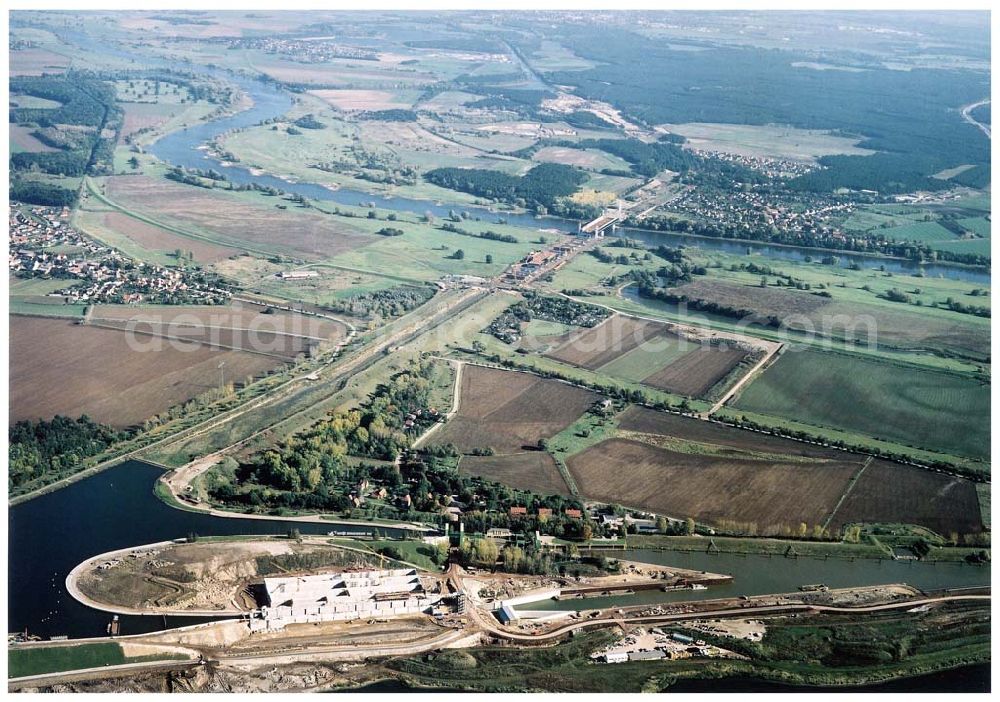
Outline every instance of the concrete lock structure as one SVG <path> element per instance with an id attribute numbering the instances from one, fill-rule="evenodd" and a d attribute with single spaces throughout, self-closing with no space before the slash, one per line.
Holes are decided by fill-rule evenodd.
<path id="1" fill-rule="evenodd" d="M 429 595 L 425 590 L 415 569 L 388 569 L 359 571 L 295 577 L 264 578 L 265 603 L 250 618 L 250 631 L 269 631 L 280 630 L 289 624 L 358 619 L 369 617 L 389 617 L 426 612 L 440 600 L 440 595 Z"/>

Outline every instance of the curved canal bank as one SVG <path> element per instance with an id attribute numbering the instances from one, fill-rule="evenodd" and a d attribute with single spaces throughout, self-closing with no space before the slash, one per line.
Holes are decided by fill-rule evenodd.
<path id="1" fill-rule="evenodd" d="M 76 566 L 100 553 L 189 536 L 280 535 L 287 533 L 290 523 L 278 520 L 221 518 L 169 507 L 152 492 L 162 469 L 139 461 L 129 462 L 8 509 L 9 550 L 8 595 L 9 630 L 45 637 L 64 635 L 76 638 L 104 635 L 112 615 L 85 606 L 70 596 L 65 587 L 66 578 Z M 121 634 L 135 634 L 199 623 L 205 618 L 122 615 Z M 332 527 L 327 523 L 296 522 L 294 526 L 304 534 L 325 535 Z M 368 535 L 370 527 L 339 523 L 337 531 Z M 380 528 L 388 537 L 402 534 L 399 529 Z"/>

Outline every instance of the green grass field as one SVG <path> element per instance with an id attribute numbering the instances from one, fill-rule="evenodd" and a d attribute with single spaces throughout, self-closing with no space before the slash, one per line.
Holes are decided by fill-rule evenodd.
<path id="1" fill-rule="evenodd" d="M 186 660 L 181 655 L 157 654 L 146 656 L 125 656 L 120 645 L 116 643 L 94 643 L 68 646 L 52 646 L 23 648 L 13 647 L 8 649 L 8 678 L 14 678 L 58 672 L 157 660 Z"/>
<path id="2" fill-rule="evenodd" d="M 882 230 L 881 233 L 898 241 L 904 240 L 934 243 L 950 241 L 955 239 L 955 234 L 936 222 L 930 221 L 928 222 L 915 222 Z"/>
<path id="3" fill-rule="evenodd" d="M 933 248 L 954 253 L 973 254 L 987 256 L 991 256 L 991 241 L 987 238 L 981 238 L 977 239 L 973 239 L 955 240 L 946 242 L 936 243 Z"/>
<path id="4" fill-rule="evenodd" d="M 599 373 L 634 382 L 639 382 L 691 352 L 697 349 L 700 345 L 675 337 L 671 336 L 666 338 L 655 338 L 650 340 L 605 364 L 598 369 Z"/>
<path id="5" fill-rule="evenodd" d="M 988 386 L 953 374 L 928 371 L 834 353 L 811 351 L 786 352 L 771 368 L 744 390 L 736 403 L 736 408 L 786 418 L 813 425 L 843 429 L 894 442 L 960 456 L 988 459 L 990 443 L 990 391 Z"/>
<path id="6" fill-rule="evenodd" d="M 989 239 L 991 235 L 991 222 L 983 217 L 976 217 L 974 218 L 966 218 L 958 220 L 958 223 L 965 229 L 974 233 L 983 238 Z"/>

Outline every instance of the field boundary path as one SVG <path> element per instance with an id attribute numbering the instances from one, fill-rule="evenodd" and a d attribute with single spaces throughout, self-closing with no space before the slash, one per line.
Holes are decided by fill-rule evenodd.
<path id="1" fill-rule="evenodd" d="M 721 408 L 747 384 L 757 376 L 783 348 L 783 344 L 779 343 L 767 349 L 764 357 L 756 364 L 738 381 L 708 410 L 704 414 L 706 418 L 713 414 Z"/>
<path id="2" fill-rule="evenodd" d="M 859 480 L 861 476 L 875 458 L 870 454 L 860 468 L 855 472 L 841 496 L 829 515 L 822 525 L 823 531 L 827 530 L 830 524 L 841 506 L 853 489 Z"/>
<path id="3" fill-rule="evenodd" d="M 453 396 L 451 409 L 446 413 L 442 419 L 430 427 L 419 437 L 412 444 L 412 448 L 418 448 L 433 434 L 459 411 L 461 400 L 461 392 L 462 374 L 465 361 L 457 359 L 448 359 L 436 356 L 434 358 L 448 363 L 455 367 L 456 372 L 453 387 Z M 402 456 L 397 456 L 397 466 Z"/>

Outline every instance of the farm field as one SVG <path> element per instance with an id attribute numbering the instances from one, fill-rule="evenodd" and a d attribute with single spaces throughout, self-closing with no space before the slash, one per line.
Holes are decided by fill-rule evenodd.
<path id="1" fill-rule="evenodd" d="M 958 224 L 967 230 L 972 232 L 982 238 L 989 239 L 991 235 L 991 221 L 983 217 L 976 217 L 974 218 L 966 218 L 957 220 Z"/>
<path id="2" fill-rule="evenodd" d="M 537 151 L 532 157 L 534 161 L 558 163 L 574 166 L 587 170 L 599 171 L 604 169 L 617 170 L 628 170 L 629 164 L 620 158 L 596 149 L 580 149 L 565 147 L 547 146 Z"/>
<path id="3" fill-rule="evenodd" d="M 86 233 L 140 260 L 176 265 L 176 251 L 180 250 L 186 255 L 191 254 L 194 261 L 200 264 L 209 264 L 240 253 L 240 249 L 212 243 L 208 241 L 186 237 L 158 226 L 133 217 L 123 212 L 112 210 L 79 209 L 75 215 L 74 224 Z"/>
<path id="4" fill-rule="evenodd" d="M 517 453 L 499 456 L 462 456 L 459 465 L 459 471 L 496 481 L 511 487 L 532 491 L 543 495 L 556 494 L 569 495 L 569 490 L 558 469 L 552 456 L 542 451 L 529 451 L 521 453 Z"/>
<path id="5" fill-rule="evenodd" d="M 960 535 L 981 533 L 984 527 L 977 492 L 977 484 L 969 480 L 925 470 L 918 470 L 886 461 L 874 460 L 862 473 L 836 512 L 830 524 L 831 529 L 838 529 L 850 523 L 878 521 L 890 523 L 914 523 L 922 525 L 947 537 L 952 533 Z"/>
<path id="6" fill-rule="evenodd" d="M 778 158 L 811 163 L 821 156 L 837 154 L 856 155 L 867 155 L 874 152 L 856 146 L 859 140 L 835 135 L 821 130 L 807 130 L 774 125 L 748 125 L 705 123 L 688 123 L 684 124 L 663 124 L 658 126 L 659 130 L 684 135 L 687 139 L 686 145 L 692 148 L 749 156 Z"/>
<path id="7" fill-rule="evenodd" d="M 925 222 L 921 221 L 885 229 L 879 232 L 897 241 L 907 240 L 933 244 L 955 240 L 956 235 L 935 221 Z"/>
<path id="8" fill-rule="evenodd" d="M 842 354 L 808 350 L 787 352 L 742 392 L 735 403 L 736 408 L 790 419 L 810 424 L 854 431 L 876 438 L 954 455 L 983 459 L 989 458 L 990 434 L 989 422 L 990 408 L 989 386 L 967 377 L 881 362 Z"/>
<path id="9" fill-rule="evenodd" d="M 59 150 L 49 146 L 38 139 L 33 133 L 36 129 L 32 127 L 27 127 L 11 123 L 9 126 L 9 141 L 12 153 L 21 152 L 54 152 Z"/>
<path id="10" fill-rule="evenodd" d="M 212 240 L 220 246 L 253 247 L 286 254 L 293 253 L 310 258 L 324 258 L 367 245 L 373 240 L 340 220 L 313 212 L 289 209 L 268 208 L 241 194 L 222 193 L 143 176 L 116 176 L 106 179 L 107 195 L 130 214 L 138 214 L 159 221 L 168 221 Z"/>
<path id="11" fill-rule="evenodd" d="M 463 371 L 459 412 L 433 437 L 434 444 L 454 443 L 460 451 L 468 453 L 477 448 L 492 448 L 499 457 L 537 449 L 539 440 L 549 438 L 567 427 L 588 409 L 599 398 L 596 394 L 558 381 L 542 379 L 530 374 L 467 365 Z"/>
<path id="12" fill-rule="evenodd" d="M 647 509 L 678 518 L 692 517 L 701 522 L 718 524 L 722 519 L 755 524 L 758 533 L 774 534 L 784 527 L 793 528 L 804 522 L 810 525 L 821 524 L 845 489 L 858 464 L 846 460 L 839 462 L 785 463 L 732 456 L 679 452 L 632 440 L 615 438 L 603 442 L 567 459 L 567 466 L 585 497 Z"/>
<path id="13" fill-rule="evenodd" d="M 692 397 L 702 396 L 733 370 L 749 353 L 744 349 L 733 346 L 718 346 L 703 344 L 695 350 L 670 363 L 660 370 L 643 379 L 643 383 L 669 392 Z"/>
<path id="14" fill-rule="evenodd" d="M 135 351 L 129 343 L 129 335 L 121 331 L 81 325 L 69 320 L 11 316 L 10 419 L 48 419 L 57 414 L 74 417 L 85 413 L 97 421 L 121 427 L 133 425 L 205 392 L 219 387 L 219 364 L 224 362 L 227 382 L 240 381 L 250 376 L 259 376 L 284 364 L 280 359 L 270 356 L 198 345 L 181 350 L 168 343 L 157 344 L 156 350 Z"/>
<path id="15" fill-rule="evenodd" d="M 547 354 L 550 358 L 591 370 L 595 370 L 638 347 L 644 342 L 649 341 L 665 331 L 666 327 L 662 324 L 621 315 L 613 315 L 597 326 L 583 330 L 571 335 L 558 347 Z"/>
<path id="16" fill-rule="evenodd" d="M 100 320 L 116 320 L 154 322 L 162 324 L 189 325 L 200 325 L 212 327 L 243 327 L 262 331 L 320 337 L 336 342 L 346 334 L 346 327 L 335 320 L 275 310 L 273 314 L 265 314 L 263 307 L 237 302 L 226 305 L 209 306 L 155 305 L 96 305 L 93 309 L 92 318 Z"/>
<path id="17" fill-rule="evenodd" d="M 935 244 L 936 249 L 957 253 L 973 254 L 983 256 L 991 256 L 991 240 L 987 238 L 975 238 L 973 239 L 966 239 L 954 240 Z"/>
<path id="18" fill-rule="evenodd" d="M 358 90 L 360 89 L 321 89 L 308 92 L 326 102 L 336 109 L 344 111 L 373 111 L 393 109 L 409 109 L 419 96 L 419 91 Z"/>
<path id="19" fill-rule="evenodd" d="M 71 65 L 71 60 L 66 56 L 40 48 L 28 48 L 28 49 L 9 51 L 10 71 L 10 76 L 38 76 L 44 73 L 62 73 Z"/>
<path id="20" fill-rule="evenodd" d="M 597 372 L 601 375 L 640 383 L 667 392 L 690 397 L 702 396 L 729 374 L 748 354 L 748 349 L 734 344 L 718 346 L 689 339 L 676 334 L 664 324 L 622 315 L 613 315 L 597 326 L 564 335 L 562 340 L 552 339 L 553 347 L 544 354 L 549 358 Z"/>
<path id="21" fill-rule="evenodd" d="M 762 323 L 772 316 L 779 317 L 788 328 L 811 332 L 823 337 L 856 340 L 890 348 L 948 353 L 978 360 L 988 360 L 990 352 L 989 322 L 969 315 L 960 315 L 942 310 L 926 309 L 920 311 L 901 303 L 870 304 L 849 299 L 840 300 L 840 290 L 833 288 L 832 299 L 802 291 L 771 287 L 764 288 L 714 279 L 704 279 L 678 286 L 671 292 L 696 299 L 750 312 Z"/>
<path id="22" fill-rule="evenodd" d="M 918 524 L 947 535 L 954 530 L 962 534 L 982 531 L 974 482 L 929 471 L 876 460 L 860 455 L 633 406 L 617 417 L 618 430 L 612 436 L 569 457 L 566 464 L 584 496 L 639 507 L 680 518 L 689 516 L 707 523 L 740 522 L 743 529 L 752 524 L 759 535 L 775 534 L 804 522 L 811 527 L 829 520 L 831 533 L 852 522 L 885 522 Z"/>

